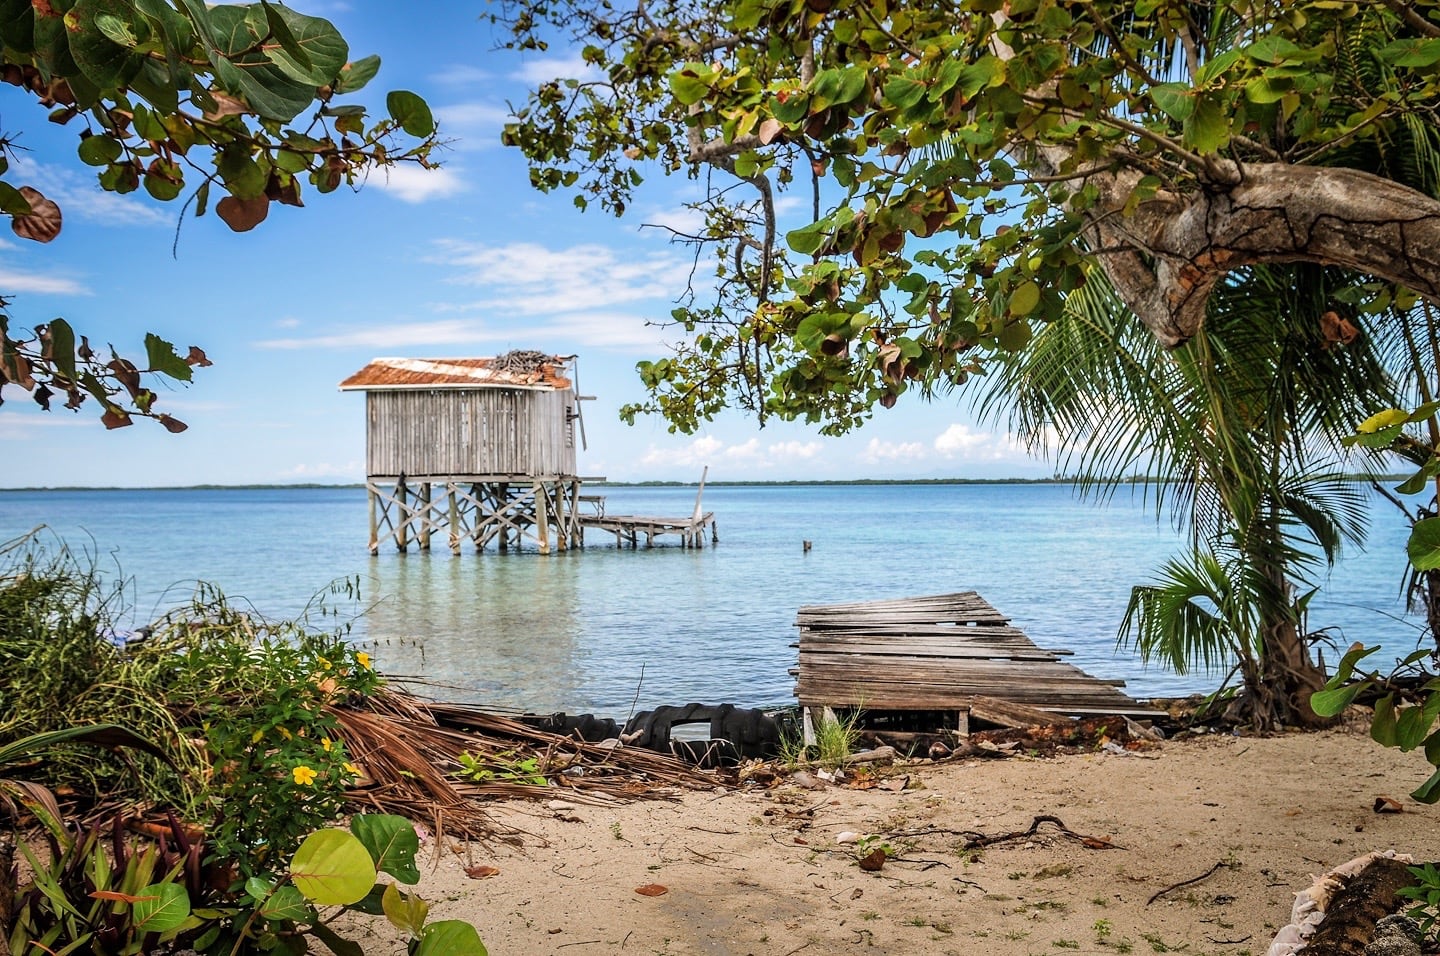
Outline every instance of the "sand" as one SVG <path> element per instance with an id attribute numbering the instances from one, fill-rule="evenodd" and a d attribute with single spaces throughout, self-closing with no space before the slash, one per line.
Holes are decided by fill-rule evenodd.
<path id="1" fill-rule="evenodd" d="M 417 889 L 432 905 L 431 918 L 472 921 L 492 954 L 811 954 L 845 953 L 966 954 L 1117 953 L 1262 954 L 1289 916 L 1292 898 L 1315 874 L 1371 850 L 1397 849 L 1421 860 L 1440 860 L 1440 810 L 1407 798 L 1430 771 L 1422 756 L 1380 748 L 1357 721 L 1340 730 L 1270 737 L 1216 736 L 1167 741 L 1150 751 L 903 765 L 886 771 L 889 789 L 775 787 L 675 794 L 675 799 L 604 806 L 495 803 L 496 818 L 529 834 L 523 844 L 445 845 Z M 1055 816 L 1086 843 L 1043 822 L 1035 836 L 966 851 L 967 834 L 995 835 L 1026 829 L 1041 815 Z M 890 856 L 877 872 L 860 868 L 859 855 L 882 846 Z M 1399 800 L 1402 813 L 1374 812 L 1379 795 Z M 365 952 L 384 953 L 389 934 L 378 930 Z M 862 844 L 836 842 L 845 832 L 871 837 Z M 636 893 L 645 886 L 664 887 L 661 896 Z"/>

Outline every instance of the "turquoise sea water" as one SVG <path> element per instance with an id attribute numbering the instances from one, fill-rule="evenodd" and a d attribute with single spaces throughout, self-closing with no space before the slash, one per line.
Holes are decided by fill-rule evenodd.
<path id="1" fill-rule="evenodd" d="M 92 554 L 105 575 L 129 580 L 133 627 L 186 600 L 198 579 L 212 582 L 269 618 L 295 615 L 333 579 L 358 576 L 366 610 L 353 635 L 371 648 L 382 672 L 419 676 L 446 685 L 433 694 L 508 709 L 590 711 L 610 715 L 693 700 L 763 707 L 792 702 L 796 610 L 799 606 L 976 589 L 1042 646 L 1072 649 L 1074 664 L 1098 676 L 1124 678 L 1135 696 L 1164 696 L 1212 688 L 1220 675 L 1177 676 L 1142 664 L 1114 641 L 1130 588 L 1182 547 L 1183 537 L 1126 491 L 1104 506 L 1077 499 L 1069 487 L 1055 484 L 724 486 L 706 488 L 705 507 L 718 515 L 718 547 L 616 549 L 611 536 L 593 532 L 585 550 L 545 556 L 534 553 L 366 553 L 367 513 L 363 488 L 306 488 L 0 492 L 0 542 L 45 523 L 75 550 Z M 1397 595 L 1405 530 L 1394 509 L 1377 499 L 1368 549 L 1348 551 L 1311 607 L 1311 628 L 1330 627 L 1340 649 L 1355 639 L 1384 645 L 1387 660 L 1413 650 L 1419 632 Z M 686 515 L 694 508 L 694 488 L 605 488 L 611 513 Z"/>

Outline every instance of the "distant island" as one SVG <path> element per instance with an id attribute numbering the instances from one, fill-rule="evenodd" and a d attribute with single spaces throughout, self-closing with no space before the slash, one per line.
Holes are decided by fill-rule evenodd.
<path id="1" fill-rule="evenodd" d="M 944 485 L 1048 485 L 1084 484 L 1088 480 L 1083 476 L 1066 475 L 1040 478 L 869 478 L 847 479 L 739 480 L 709 480 L 706 487 L 773 487 L 886 485 L 891 486 Z M 216 491 L 326 489 L 365 489 L 364 482 L 333 483 L 200 484 L 172 486 L 42 486 L 0 487 L 0 493 L 100 491 Z M 695 488 L 699 482 L 651 480 L 631 482 L 602 480 L 587 480 L 585 485 L 600 488 Z M 1408 475 L 1346 474 L 1343 480 L 1369 482 L 1402 482 Z M 1123 482 L 1129 484 L 1150 484 L 1169 483 L 1143 476 L 1132 476 Z"/>

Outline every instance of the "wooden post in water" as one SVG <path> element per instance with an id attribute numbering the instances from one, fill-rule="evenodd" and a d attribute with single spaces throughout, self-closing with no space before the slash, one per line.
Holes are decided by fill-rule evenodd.
<path id="1" fill-rule="evenodd" d="M 396 530 L 396 544 L 399 551 L 408 552 L 409 524 L 408 490 L 403 473 L 397 485 L 396 497 L 398 508 L 398 522 Z"/>
<path id="2" fill-rule="evenodd" d="M 431 498 L 432 486 L 427 480 L 421 486 L 419 497 L 421 508 L 421 516 L 418 534 L 420 550 L 426 552 L 430 551 L 432 528 Z"/>
<path id="3" fill-rule="evenodd" d="M 369 516 L 369 542 L 368 549 L 370 554 L 374 555 L 378 553 L 377 492 L 373 482 L 367 480 L 367 492 Z"/>
<path id="4" fill-rule="evenodd" d="M 458 556 L 460 552 L 460 545 L 461 531 L 457 503 L 456 485 L 453 481 L 447 483 L 449 544 L 452 554 Z"/>
<path id="5" fill-rule="evenodd" d="M 538 481 L 533 485 L 535 508 L 535 517 L 539 552 L 543 555 L 549 555 L 550 549 L 547 500 L 548 496 L 546 484 L 543 479 Z"/>
<path id="6" fill-rule="evenodd" d="M 564 552 L 568 549 L 565 501 L 565 497 L 567 493 L 565 483 L 557 479 L 554 485 L 555 498 L 554 502 L 557 539 L 557 551 Z"/>

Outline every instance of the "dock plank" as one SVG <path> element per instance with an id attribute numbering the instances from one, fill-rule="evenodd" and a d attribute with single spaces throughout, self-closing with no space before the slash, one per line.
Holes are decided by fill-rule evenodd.
<path id="1" fill-rule="evenodd" d="M 875 711 L 968 711 L 975 696 L 1018 706 L 1063 715 L 1119 714 L 1150 717 L 1160 713 L 1120 692 L 1125 681 L 1097 678 L 1057 658 L 1072 652 L 1041 648 L 975 591 L 800 608 L 795 622 L 799 630 L 796 695 L 803 708 L 858 706 Z"/>

